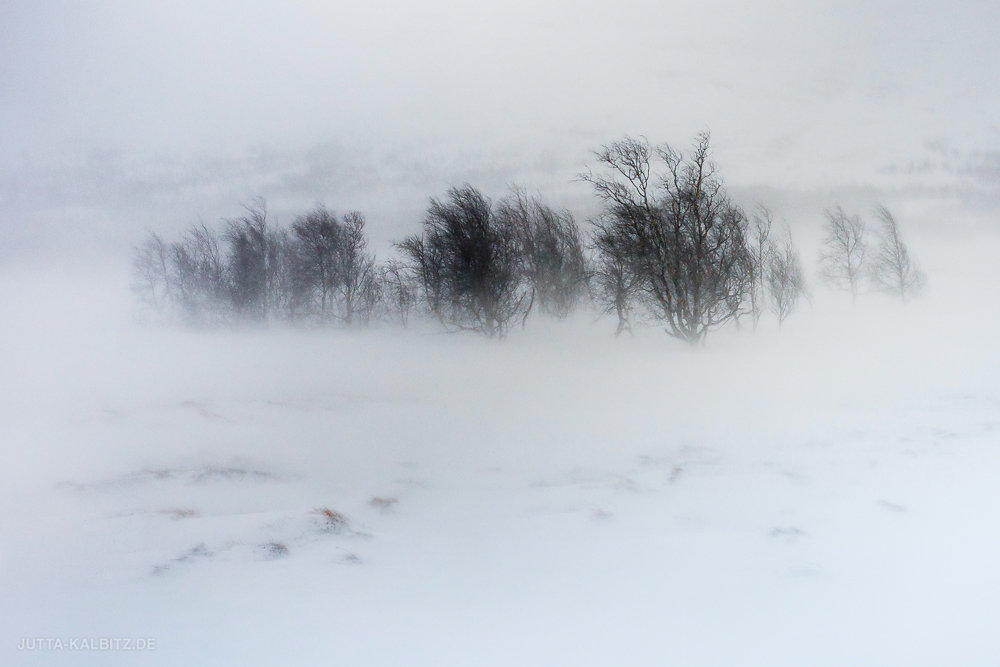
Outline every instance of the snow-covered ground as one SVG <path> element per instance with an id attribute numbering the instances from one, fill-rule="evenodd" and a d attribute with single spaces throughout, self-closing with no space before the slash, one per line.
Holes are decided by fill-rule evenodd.
<path id="1" fill-rule="evenodd" d="M 883 297 L 865 296 L 856 307 L 822 292 L 789 320 L 784 331 L 718 335 L 706 349 L 690 350 L 653 331 L 615 341 L 610 323 L 534 324 L 503 343 L 427 332 L 205 331 L 148 328 L 131 323 L 126 274 L 91 280 L 66 272 L 8 271 L 1 279 L 6 316 L 0 352 L 0 665 L 767 665 L 985 665 L 1000 662 L 995 629 L 1000 611 L 1000 359 L 996 346 L 997 279 L 984 267 L 975 290 L 964 270 L 992 252 L 955 246 L 928 267 L 931 289 L 904 310 Z"/>

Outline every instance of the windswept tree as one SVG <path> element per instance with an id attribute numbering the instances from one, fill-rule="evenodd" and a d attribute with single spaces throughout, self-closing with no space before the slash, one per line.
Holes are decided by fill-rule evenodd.
<path id="1" fill-rule="evenodd" d="M 297 290 L 310 305 L 310 310 L 316 313 L 321 321 L 331 317 L 333 296 L 338 280 L 336 265 L 337 250 L 342 238 L 341 226 L 335 215 L 323 206 L 318 206 L 313 210 L 295 219 L 291 227 L 291 233 L 294 241 L 295 269 Z"/>
<path id="2" fill-rule="evenodd" d="M 750 255 L 750 261 L 748 265 L 750 273 L 749 310 L 753 328 L 756 330 L 766 303 L 768 276 L 768 269 L 775 251 L 775 246 L 771 239 L 771 232 L 773 224 L 773 219 L 770 210 L 766 207 L 760 204 L 751 216 L 748 227 L 748 247 Z"/>
<path id="3" fill-rule="evenodd" d="M 625 331 L 632 332 L 632 317 L 633 307 L 643 287 L 644 282 L 633 255 L 629 242 L 618 234 L 613 223 L 604 218 L 600 218 L 594 222 L 595 229 L 591 241 L 591 248 L 595 256 L 590 279 L 592 298 L 604 313 L 615 313 L 617 320 L 616 337 Z"/>
<path id="4" fill-rule="evenodd" d="M 894 294 L 905 302 L 907 298 L 922 287 L 925 278 L 915 261 L 911 257 L 907 246 L 902 240 L 896 218 L 885 206 L 880 206 L 875 210 L 880 223 L 877 234 L 878 238 L 878 245 L 872 258 L 870 268 L 872 281 L 878 288 Z"/>
<path id="5" fill-rule="evenodd" d="M 432 198 L 423 225 L 423 233 L 409 237 L 398 245 L 418 282 L 424 304 L 431 313 L 448 328 L 472 330 L 491 336 L 504 337 L 513 320 L 524 313 L 529 297 L 523 284 L 520 267 L 519 246 L 516 232 L 504 217 L 497 214 L 491 201 L 469 184 L 450 189 L 445 200 Z"/>
<path id="6" fill-rule="evenodd" d="M 134 250 L 132 266 L 133 270 L 132 288 L 141 302 L 157 311 L 165 311 L 172 303 L 173 297 L 170 278 L 170 248 L 157 233 L 150 233 L 146 240 Z"/>
<path id="7" fill-rule="evenodd" d="M 856 299 L 865 276 L 865 268 L 868 251 L 866 241 L 866 230 L 863 222 L 858 215 L 850 216 L 839 206 L 831 211 L 826 211 L 825 235 L 822 241 L 822 250 L 820 255 L 821 275 L 828 282 L 836 287 L 850 291 L 852 299 Z"/>
<path id="8" fill-rule="evenodd" d="M 295 241 L 287 228 L 274 228 L 269 231 L 269 241 L 272 247 L 273 264 L 269 281 L 269 306 L 271 315 L 289 320 L 300 319 L 308 310 L 306 297 L 301 288 L 297 263 L 297 253 Z"/>
<path id="9" fill-rule="evenodd" d="M 190 228 L 181 241 L 170 245 L 171 260 L 168 278 L 171 286 L 170 291 L 172 299 L 186 320 L 190 322 L 206 323 L 226 318 L 233 312 L 231 298 L 232 294 L 228 266 L 217 235 L 202 222 Z"/>
<path id="10" fill-rule="evenodd" d="M 746 236 L 746 215 L 730 200 L 723 182 L 709 156 L 709 134 L 699 134 L 689 155 L 684 155 L 668 145 L 652 146 L 644 139 L 628 138 L 602 147 L 595 155 L 605 170 L 605 174 L 584 173 L 583 180 L 590 182 L 605 206 L 598 232 L 615 238 L 614 249 L 628 257 L 630 268 L 641 282 L 640 300 L 652 317 L 664 323 L 667 334 L 692 343 L 703 342 L 708 333 L 745 313 L 744 305 L 752 284 L 751 257 Z"/>
<path id="11" fill-rule="evenodd" d="M 181 241 L 168 244 L 157 234 L 150 234 L 146 241 L 136 249 L 133 261 L 133 288 L 146 305 L 164 314 L 176 314 L 189 323 L 205 323 L 226 318 L 231 312 L 227 264 L 219 245 L 219 239 L 203 222 L 188 229 Z"/>
<path id="12" fill-rule="evenodd" d="M 417 290 L 413 276 L 404 263 L 398 260 L 389 260 L 380 267 L 380 276 L 382 304 L 388 317 L 397 320 L 404 328 L 408 324 L 411 312 L 416 304 Z"/>
<path id="13" fill-rule="evenodd" d="M 344 216 L 342 224 L 342 236 L 335 258 L 335 269 L 338 279 L 336 294 L 339 305 L 338 317 L 349 327 L 358 318 L 365 322 L 369 320 L 377 302 L 379 287 L 374 255 L 368 252 L 367 239 L 365 233 L 365 218 L 360 212 L 352 211 Z"/>
<path id="14" fill-rule="evenodd" d="M 512 229 L 517 239 L 521 271 L 531 291 L 525 317 L 535 305 L 543 312 L 560 317 L 566 317 L 587 291 L 587 274 L 583 245 L 577 224 L 568 211 L 558 212 L 520 189 L 515 190 L 498 204 L 495 211 L 501 226 Z"/>
<path id="15" fill-rule="evenodd" d="M 225 237 L 228 244 L 228 270 L 231 299 L 236 314 L 242 319 L 265 320 L 272 311 L 271 298 L 278 267 L 278 249 L 272 238 L 268 224 L 266 203 L 259 198 L 244 207 L 245 215 L 227 222 Z"/>
<path id="16" fill-rule="evenodd" d="M 322 206 L 317 206 L 314 210 L 296 219 L 291 227 L 297 278 L 297 290 L 311 306 L 310 310 L 322 321 L 336 320 L 350 327 L 359 317 L 365 322 L 370 318 L 378 293 L 378 276 L 373 255 L 368 252 L 364 216 L 357 212 L 351 212 L 340 218 Z"/>
<path id="17" fill-rule="evenodd" d="M 773 244 L 772 251 L 768 254 L 764 271 L 766 285 L 771 307 L 777 318 L 780 327 L 794 309 L 800 296 L 805 293 L 805 280 L 800 258 L 792 240 L 790 231 L 786 230 L 785 238 Z"/>

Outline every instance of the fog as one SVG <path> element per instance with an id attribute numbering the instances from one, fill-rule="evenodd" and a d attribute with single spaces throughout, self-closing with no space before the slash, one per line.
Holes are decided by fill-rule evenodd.
<path id="1" fill-rule="evenodd" d="M 0 308 L 0 450 L 0 664 L 144 664 L 589 665 L 995 664 L 999 656 L 991 637 L 1000 543 L 988 529 L 997 519 L 1000 407 L 996 258 L 1000 252 L 996 59 L 996 9 L 988 3 L 677 3 L 393 3 L 345 4 L 40 2 L 0 8 L 7 36 L 0 45 Z M 562 320 L 534 313 L 500 340 L 442 328 L 430 318 L 352 328 L 282 321 L 196 326 L 151 314 L 133 290 L 132 250 L 152 231 L 172 241 L 199 220 L 216 227 L 262 196 L 276 225 L 285 226 L 316 204 L 365 213 L 370 246 L 379 261 L 400 256 L 393 243 L 419 231 L 430 200 L 467 181 L 497 199 L 515 182 L 574 215 L 586 236 L 602 204 L 578 174 L 595 164 L 593 150 L 629 134 L 686 147 L 710 129 L 713 158 L 734 200 L 748 210 L 762 202 L 792 231 L 805 270 L 806 292 L 782 327 L 766 312 L 758 328 L 729 324 L 695 347 L 666 335 L 662 321 L 637 321 L 633 333 L 615 337 L 615 321 L 586 303 Z M 822 280 L 818 264 L 825 212 L 839 205 L 871 222 L 878 203 L 890 206 L 927 281 L 907 303 L 866 287 L 856 300 Z"/>
<path id="2" fill-rule="evenodd" d="M 684 145 L 697 131 L 712 130 L 716 157 L 729 183 L 749 204 L 762 198 L 793 225 L 813 225 L 824 208 L 852 197 L 907 206 L 930 227 L 963 225 L 966 217 L 996 210 L 998 132 L 992 112 L 999 102 L 988 63 L 1000 55 L 992 31 L 995 8 L 989 3 L 849 3 L 742 3 L 724 2 L 625 3 L 376 3 L 289 7 L 283 3 L 30 3 L 0 9 L 8 33 L 0 48 L 2 156 L 0 160 L 0 236 L 6 257 L 47 250 L 127 249 L 148 230 L 177 230 L 200 218 L 211 221 L 238 213 L 239 202 L 263 195 L 278 216 L 290 216 L 320 200 L 340 210 L 365 210 L 375 242 L 384 251 L 419 220 L 429 197 L 468 180 L 496 197 L 510 181 L 538 191 L 585 219 L 595 212 L 589 190 L 573 180 L 598 146 L 627 134 Z"/>

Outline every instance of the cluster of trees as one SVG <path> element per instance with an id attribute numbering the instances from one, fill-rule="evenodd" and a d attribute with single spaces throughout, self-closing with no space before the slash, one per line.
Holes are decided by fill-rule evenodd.
<path id="1" fill-rule="evenodd" d="M 473 330 L 492 336 L 504 336 L 512 324 L 525 321 L 534 308 L 561 318 L 567 316 L 588 292 L 588 273 L 583 244 L 579 229 L 571 214 L 557 211 L 521 190 L 516 190 L 498 202 L 492 202 L 471 185 L 450 189 L 446 200 L 432 199 L 420 233 L 406 238 L 399 245 L 414 280 L 414 291 L 425 310 L 447 328 Z"/>
<path id="2" fill-rule="evenodd" d="M 631 330 L 635 320 L 656 323 L 672 336 L 695 344 L 723 325 L 748 321 L 755 328 L 767 308 L 783 323 L 805 291 L 803 265 L 788 229 L 775 234 L 771 213 L 761 206 L 749 214 L 732 201 L 709 155 L 709 135 L 698 135 L 689 154 L 630 137 L 597 150 L 598 170 L 581 175 L 603 204 L 586 243 L 571 213 L 557 210 L 519 188 L 495 202 L 470 185 L 450 189 L 444 198 L 432 198 L 419 231 L 396 244 L 400 256 L 379 265 L 368 248 L 364 216 L 354 211 L 340 217 L 321 206 L 296 218 L 288 229 L 271 224 L 263 199 L 245 206 L 245 213 L 214 230 L 202 223 L 190 228 L 179 241 L 168 243 L 154 233 L 135 252 L 133 286 L 147 304 L 191 322 L 297 320 L 354 325 L 380 318 L 406 325 L 414 312 L 426 315 L 450 330 L 470 330 L 500 338 L 535 312 L 563 318 L 586 300 L 617 317 L 617 333 Z M 861 220 L 838 209 L 827 214 L 827 233 L 821 262 L 824 277 L 856 294 L 863 279 L 894 289 L 904 299 L 922 280 L 901 239 L 895 217 L 880 207 L 879 247 L 869 254 Z"/>
<path id="3" fill-rule="evenodd" d="M 243 216 L 226 221 L 220 230 L 211 229 L 203 223 L 190 227 L 180 241 L 168 243 L 154 233 L 137 249 L 133 263 L 134 287 L 143 301 L 157 309 L 196 323 L 237 320 L 258 321 L 281 318 L 340 322 L 347 325 L 371 319 L 380 300 L 383 284 L 365 235 L 365 218 L 355 211 L 340 217 L 321 206 L 297 218 L 288 230 L 271 225 L 263 199 L 246 206 Z"/>
<path id="4" fill-rule="evenodd" d="M 894 215 L 883 205 L 875 209 L 878 222 L 874 247 L 869 243 L 867 226 L 859 215 L 849 215 L 840 206 L 826 212 L 825 234 L 820 261 L 822 277 L 833 286 L 849 291 L 853 299 L 867 287 L 891 293 L 905 301 L 923 286 L 925 278 L 901 237 L 898 223 Z"/>
<path id="5" fill-rule="evenodd" d="M 406 326 L 413 311 L 422 310 L 450 329 L 474 330 L 492 336 L 503 336 L 517 321 L 524 322 L 533 309 L 563 318 L 588 294 L 587 265 L 580 230 L 570 213 L 557 211 L 519 189 L 495 204 L 470 185 L 451 189 L 444 200 L 432 199 L 421 232 L 397 244 L 403 258 L 378 264 L 368 248 L 364 216 L 355 211 L 339 216 L 322 206 L 296 218 L 288 229 L 271 224 L 263 199 L 246 206 L 244 214 L 213 230 L 203 223 L 190 227 L 179 241 L 168 243 L 154 232 L 136 250 L 133 263 L 133 288 L 144 302 L 158 311 L 194 323 L 283 320 L 331 323 L 349 326 L 368 323 L 374 318 L 394 320 Z"/>
<path id="6" fill-rule="evenodd" d="M 668 334 L 692 343 L 703 341 L 711 330 L 748 316 L 756 327 L 765 304 L 770 303 L 781 323 L 787 317 L 805 286 L 801 262 L 788 232 L 780 242 L 771 238 L 772 218 L 765 207 L 751 217 L 731 200 L 714 164 L 709 160 L 709 135 L 699 135 L 687 156 L 667 145 L 651 146 L 645 139 L 627 139 L 605 146 L 595 154 L 603 169 L 601 173 L 588 172 L 581 177 L 592 185 L 605 207 L 594 225 L 595 264 L 593 270 L 596 301 L 606 310 L 618 316 L 618 332 L 631 329 L 631 315 L 638 309 L 644 317 L 663 324 Z"/>

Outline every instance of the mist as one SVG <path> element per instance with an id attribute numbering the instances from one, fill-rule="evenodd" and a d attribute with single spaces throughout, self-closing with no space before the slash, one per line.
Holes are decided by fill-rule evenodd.
<path id="1" fill-rule="evenodd" d="M 0 46 L 0 302 L 6 326 L 0 332 L 0 449 L 0 662 L 14 664 L 272 664 L 446 665 L 993 664 L 999 659 L 991 635 L 1000 543 L 988 529 L 996 516 L 1000 406 L 996 258 L 1000 252 L 1000 131 L 994 118 L 997 9 L 988 3 L 693 3 L 441 3 L 298 6 L 276 3 L 34 3 L 0 8 L 7 35 Z M 262 316 L 248 317 L 232 295 L 232 224 L 262 201 L 269 229 L 297 263 L 295 226 L 311 212 L 360 213 L 371 267 L 418 264 L 399 244 L 426 234 L 433 207 L 465 184 L 478 189 L 502 223 L 518 190 L 578 229 L 588 275 L 565 312 L 543 311 L 538 284 L 519 277 L 502 324 L 481 326 L 434 306 L 419 280 L 409 321 L 379 300 L 366 318 L 343 316 L 311 282 Z M 695 138 L 711 132 L 711 160 L 733 205 L 750 216 L 763 204 L 773 214 L 773 240 L 792 239 L 804 286 L 782 323 L 767 300 L 754 327 L 741 291 L 737 315 L 689 341 L 675 333 L 647 296 L 635 297 L 628 329 L 593 294 L 598 231 L 614 212 L 594 189 L 601 148 L 629 138 L 668 143 L 689 156 Z M 902 300 L 864 276 L 855 299 L 823 270 L 829 219 L 838 206 L 865 221 L 874 253 L 880 204 L 890 210 L 925 281 Z M 222 295 L 201 311 L 179 302 L 155 308 L 137 285 L 135 254 L 155 233 L 169 247 L 200 223 L 216 235 L 225 265 Z"/>

